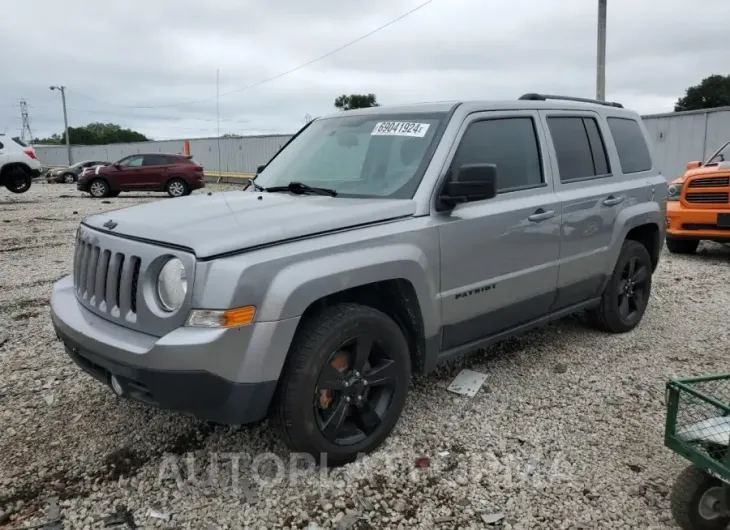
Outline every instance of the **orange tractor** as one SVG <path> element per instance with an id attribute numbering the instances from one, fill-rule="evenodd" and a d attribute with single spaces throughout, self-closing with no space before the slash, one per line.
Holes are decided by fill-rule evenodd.
<path id="1" fill-rule="evenodd" d="M 670 183 L 666 217 L 666 244 L 671 253 L 690 254 L 695 252 L 701 240 L 709 240 L 724 243 L 730 243 L 730 159 L 730 142 L 727 142 L 705 162 L 694 161 L 687 164 L 687 170 L 683 176 L 676 179 Z"/>

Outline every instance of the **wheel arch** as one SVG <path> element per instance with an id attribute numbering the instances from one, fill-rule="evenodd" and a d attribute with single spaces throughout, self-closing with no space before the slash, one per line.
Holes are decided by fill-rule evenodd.
<path id="1" fill-rule="evenodd" d="M 100 175 L 95 175 L 94 177 L 89 180 L 87 186 L 87 190 L 93 182 L 99 180 L 104 181 L 107 185 L 110 191 L 115 189 L 112 185 L 110 181 L 106 176 Z"/>
<path id="2" fill-rule="evenodd" d="M 188 188 L 189 186 L 185 177 L 178 174 L 174 175 L 172 175 L 167 178 L 164 183 L 164 188 L 167 189 L 167 187 L 171 182 L 175 180 L 179 180 L 185 183 L 185 184 Z"/>
<path id="3" fill-rule="evenodd" d="M 612 242 L 611 259 L 607 261 L 607 274 L 611 273 L 620 254 L 624 241 L 633 240 L 642 244 L 647 250 L 651 258 L 653 271 L 658 265 L 665 236 L 664 223 L 664 215 L 658 203 L 646 202 L 627 207 L 618 214 L 614 228 L 614 235 Z"/>
<path id="4" fill-rule="evenodd" d="M 412 369 L 416 373 L 424 371 L 426 349 L 423 316 L 414 285 L 409 280 L 402 278 L 395 278 L 361 285 L 332 293 L 321 297 L 311 302 L 304 311 L 295 332 L 295 336 L 310 318 L 326 308 L 340 303 L 355 303 L 373 308 L 389 316 L 399 327 L 403 333 L 409 346 Z"/>
<path id="5" fill-rule="evenodd" d="M 22 162 L 12 162 L 2 166 L 0 169 L 0 176 L 5 176 L 7 172 L 11 171 L 14 169 L 20 169 L 30 174 L 31 168 L 26 164 Z"/>
<path id="6" fill-rule="evenodd" d="M 652 271 L 656 270 L 659 261 L 659 257 L 661 250 L 660 228 L 654 223 L 649 223 L 637 226 L 628 231 L 625 239 L 635 241 L 643 245 L 649 254 L 652 262 Z"/>
<path id="7" fill-rule="evenodd" d="M 280 337 L 288 350 L 302 323 L 323 307 L 342 302 L 351 302 L 371 306 L 390 316 L 403 330 L 411 350 L 413 371 L 417 372 L 423 367 L 426 348 L 424 342 L 440 332 L 440 302 L 437 295 L 439 273 L 438 264 L 431 265 L 423 250 L 412 244 L 393 244 L 354 250 L 294 263 L 278 271 L 273 278 L 264 272 L 262 279 L 266 278 L 256 317 L 257 321 L 286 321 L 297 318 L 299 324 L 290 331 L 291 337 Z M 245 305 L 251 294 L 244 291 L 233 296 L 232 306 Z M 251 278 L 258 276 L 257 272 L 249 271 Z"/>

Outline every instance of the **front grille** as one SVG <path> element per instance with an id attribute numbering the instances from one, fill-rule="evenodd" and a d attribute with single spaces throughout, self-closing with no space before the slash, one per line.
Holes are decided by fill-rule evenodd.
<path id="1" fill-rule="evenodd" d="M 729 192 L 696 192 L 692 193 L 687 193 L 686 197 L 686 201 L 690 203 L 707 203 L 724 204 L 728 203 L 729 196 Z"/>
<path id="2" fill-rule="evenodd" d="M 707 188 L 722 187 L 726 187 L 730 186 L 730 177 L 707 177 L 693 180 L 689 183 L 688 188 Z"/>
<path id="3" fill-rule="evenodd" d="M 78 296 L 86 303 L 103 313 L 132 322 L 136 321 L 138 281 L 141 263 L 140 257 L 111 251 L 79 238 L 77 240 L 74 263 L 74 285 Z"/>

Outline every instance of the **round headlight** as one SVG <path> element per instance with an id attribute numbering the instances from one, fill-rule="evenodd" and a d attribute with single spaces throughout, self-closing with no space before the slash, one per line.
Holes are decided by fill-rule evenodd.
<path id="1" fill-rule="evenodd" d="M 165 311 L 171 312 L 175 311 L 181 307 L 184 301 L 187 291 L 188 286 L 186 272 L 182 262 L 178 258 L 173 258 L 166 262 L 160 271 L 157 281 L 157 293 L 160 304 Z"/>

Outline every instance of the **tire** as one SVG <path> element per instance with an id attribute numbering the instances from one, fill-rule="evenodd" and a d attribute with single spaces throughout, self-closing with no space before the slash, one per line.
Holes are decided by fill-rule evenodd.
<path id="1" fill-rule="evenodd" d="M 104 198 L 109 196 L 111 190 L 107 182 L 103 179 L 98 178 L 91 181 L 88 186 L 88 191 L 92 197 L 97 198 Z"/>
<path id="2" fill-rule="evenodd" d="M 674 254 L 694 254 L 698 247 L 700 241 L 696 239 L 675 239 L 667 237 L 666 240 L 666 244 L 669 251 Z"/>
<path id="3" fill-rule="evenodd" d="M 76 182 L 76 176 L 72 173 L 67 173 L 63 175 L 63 182 L 69 184 Z"/>
<path id="4" fill-rule="evenodd" d="M 588 313 L 589 319 L 593 326 L 603 331 L 614 333 L 623 333 L 633 330 L 640 322 L 647 307 L 651 292 L 652 270 L 652 263 L 649 253 L 643 245 L 633 240 L 625 240 L 613 272 L 603 292 L 599 306 Z"/>
<path id="5" fill-rule="evenodd" d="M 293 341 L 274 404 L 273 417 L 285 441 L 293 451 L 311 454 L 321 465 L 335 466 L 354 461 L 360 453 L 368 453 L 378 448 L 394 428 L 403 409 L 410 381 L 411 369 L 408 344 L 399 326 L 387 315 L 370 307 L 352 303 L 345 303 L 326 308 L 303 323 Z M 342 429 L 328 429 L 338 416 Z M 369 355 L 355 356 L 355 350 L 368 351 Z"/>
<path id="6" fill-rule="evenodd" d="M 32 178 L 26 171 L 19 167 L 15 167 L 5 172 L 3 177 L 6 188 L 13 193 L 19 194 L 27 192 L 30 188 L 32 183 Z"/>
<path id="7" fill-rule="evenodd" d="M 189 193 L 189 189 L 186 182 L 183 180 L 178 178 L 174 178 L 167 182 L 165 189 L 169 196 L 175 198 L 184 196 Z"/>
<path id="8" fill-rule="evenodd" d="M 730 517 L 719 513 L 713 514 L 712 504 L 718 505 L 709 501 L 719 493 L 719 499 L 725 499 L 725 487 L 721 481 L 711 476 L 704 471 L 693 466 L 689 466 L 676 478 L 670 497 L 670 505 L 673 516 L 677 524 L 684 530 L 718 530 L 725 529 L 730 523 Z M 725 503 L 721 500 L 720 505 Z"/>

